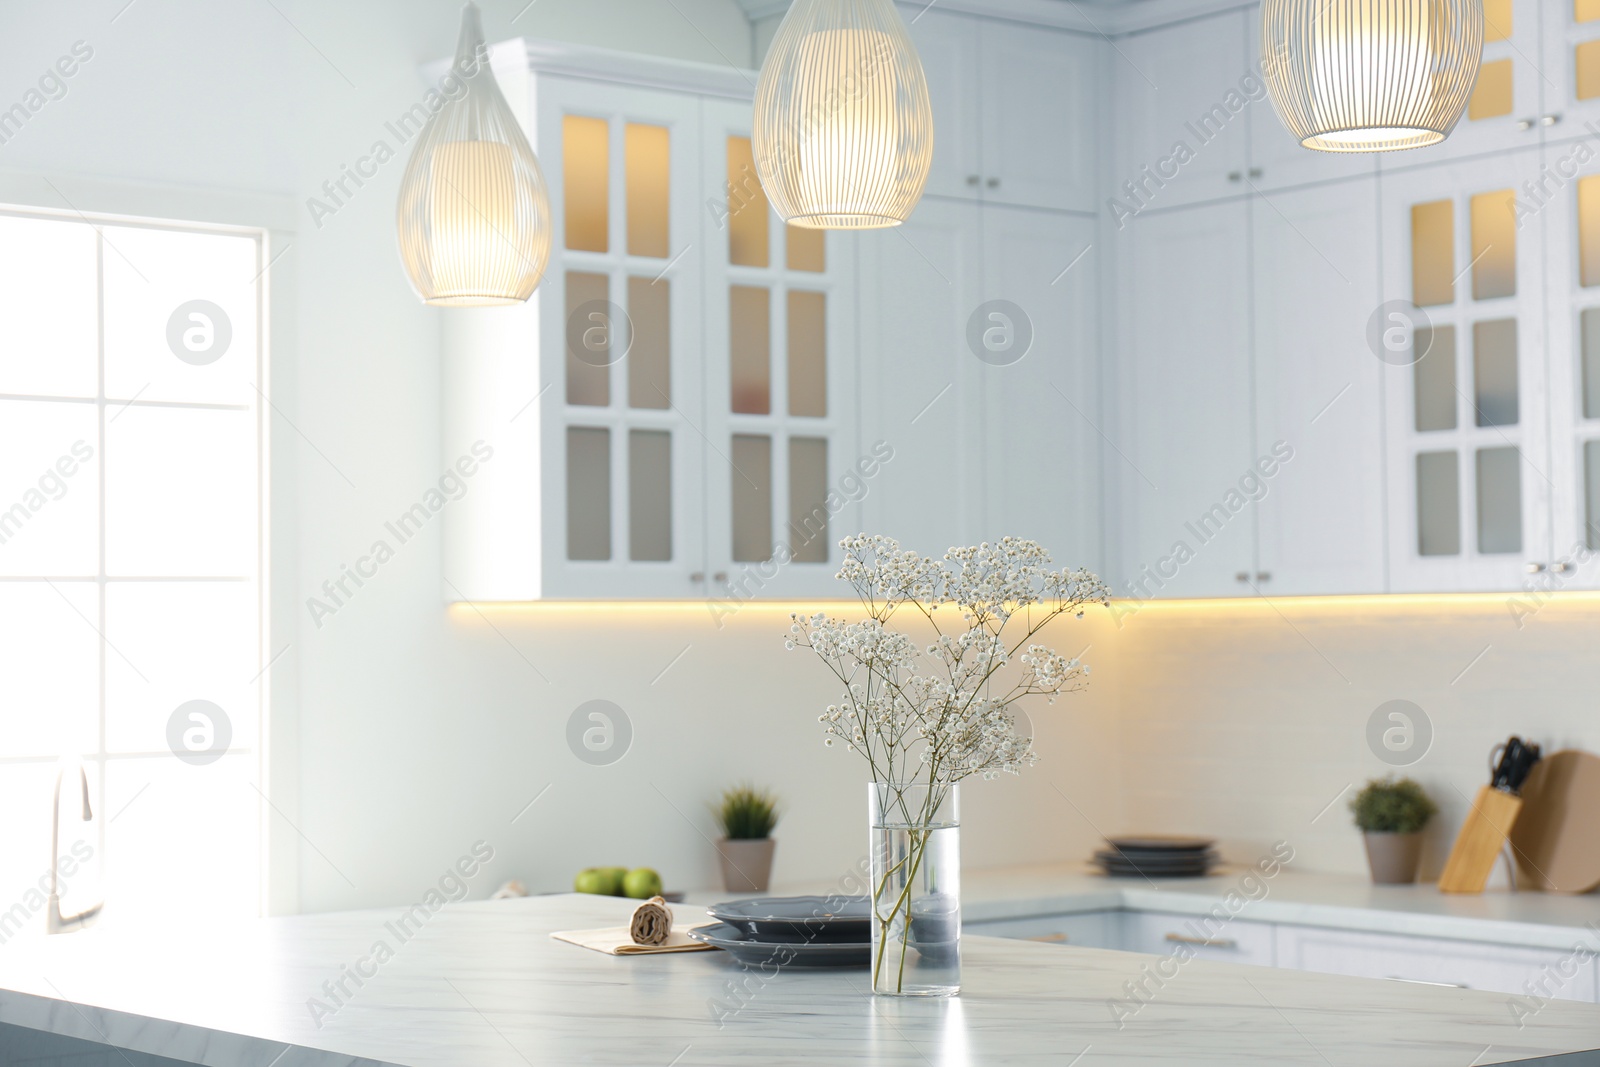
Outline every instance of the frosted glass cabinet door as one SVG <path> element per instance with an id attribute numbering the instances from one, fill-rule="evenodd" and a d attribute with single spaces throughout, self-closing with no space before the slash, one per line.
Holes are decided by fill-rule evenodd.
<path id="1" fill-rule="evenodd" d="M 1380 363 L 1366 343 L 1367 322 L 1380 302 L 1378 276 L 1377 196 L 1374 180 L 1364 179 L 1275 194 L 1252 205 L 1257 451 L 1265 456 L 1281 440 L 1294 454 L 1259 485 L 1258 585 L 1262 592 L 1292 595 L 1384 592 L 1384 483 Z"/>
<path id="2" fill-rule="evenodd" d="M 1108 578 L 1117 596 L 1173 598 L 1250 595 L 1254 581 L 1254 508 L 1245 480 L 1254 475 L 1248 277 L 1249 204 L 1234 202 L 1181 211 L 1150 213 L 1133 221 L 1119 238 L 1118 254 L 1123 288 L 1139 311 L 1123 315 L 1120 333 L 1118 426 L 1106 428 L 1114 447 L 1107 458 L 1108 488 L 1121 522 L 1120 551 Z"/>
<path id="3" fill-rule="evenodd" d="M 1394 591 L 1493 591 L 1518 589 L 1553 562 L 1552 507 L 1558 495 L 1560 470 L 1551 460 L 1552 391 L 1546 374 L 1547 326 L 1543 282 L 1546 241 L 1559 212 L 1549 207 L 1529 215 L 1517 192 L 1538 175 L 1539 152 L 1534 150 L 1383 177 L 1384 306 L 1391 314 L 1384 327 L 1400 340 L 1384 358 L 1391 587 Z"/>
<path id="4" fill-rule="evenodd" d="M 1593 162 L 1539 213 L 1546 241 L 1545 274 L 1550 289 L 1546 301 L 1549 317 L 1550 462 L 1553 487 L 1553 543 L 1549 574 L 1535 576 L 1538 584 L 1556 588 L 1600 588 L 1600 166 Z M 1572 145 L 1552 144 L 1545 149 L 1546 167 L 1568 166 Z M 1582 24 L 1600 33 L 1600 21 Z"/>
<path id="5" fill-rule="evenodd" d="M 1543 128 L 1546 140 L 1588 138 L 1587 124 L 1600 119 L 1600 11 L 1588 0 L 1547 0 L 1544 4 L 1543 100 L 1540 115 L 1541 123 L 1555 120 Z"/>
<path id="6" fill-rule="evenodd" d="M 695 255 L 705 278 L 702 376 L 704 396 L 706 595 L 722 603 L 785 596 L 838 596 L 839 538 L 860 531 L 860 502 L 871 484 L 858 465 L 876 462 L 856 434 L 858 386 L 854 312 L 856 249 L 852 235 L 793 228 L 776 216 L 751 168 L 749 106 L 708 99 L 702 103 L 701 169 L 706 183 L 699 195 L 701 239 Z"/>
<path id="7" fill-rule="evenodd" d="M 538 292 L 540 369 L 538 419 L 544 598 L 691 597 L 705 595 L 702 520 L 702 418 L 699 269 L 690 251 L 701 239 L 703 191 L 699 183 L 699 100 L 692 96 L 541 76 L 535 80 L 540 159 L 550 185 L 556 230 L 551 262 Z"/>

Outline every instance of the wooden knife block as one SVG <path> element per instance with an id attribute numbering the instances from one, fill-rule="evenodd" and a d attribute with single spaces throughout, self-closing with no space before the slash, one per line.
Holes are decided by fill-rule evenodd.
<path id="1" fill-rule="evenodd" d="M 1512 830 L 1522 806 L 1522 800 L 1518 797 L 1487 785 L 1480 787 L 1455 842 L 1438 884 L 1440 891 L 1450 893 L 1481 893 Z"/>

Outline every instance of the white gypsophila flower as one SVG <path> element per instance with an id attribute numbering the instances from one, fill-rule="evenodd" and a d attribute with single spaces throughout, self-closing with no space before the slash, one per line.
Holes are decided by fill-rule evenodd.
<path id="1" fill-rule="evenodd" d="M 792 614 L 784 647 L 811 649 L 844 686 L 842 698 L 821 716 L 827 746 L 837 740 L 866 758 L 876 781 L 920 781 L 943 788 L 973 774 L 991 778 L 1036 763 L 1031 737 L 1019 736 L 1009 704 L 1035 694 L 1050 700 L 1083 687 L 1089 668 L 1029 639 L 1053 619 L 1065 614 L 1081 617 L 1087 604 L 1108 602 L 1109 590 L 1097 576 L 1085 570 L 1052 570 L 1050 557 L 1036 542 L 1009 537 L 976 546 L 950 549 L 941 560 L 921 556 L 888 537 L 857 535 L 840 540 L 844 555 L 838 577 L 853 586 L 869 617 L 856 623 L 826 616 Z M 933 641 L 920 644 L 887 624 L 898 610 L 910 610 L 935 631 Z M 940 606 L 957 608 L 961 626 L 938 623 L 935 614 Z M 1021 628 L 1020 640 L 1010 636 L 1009 627 Z"/>

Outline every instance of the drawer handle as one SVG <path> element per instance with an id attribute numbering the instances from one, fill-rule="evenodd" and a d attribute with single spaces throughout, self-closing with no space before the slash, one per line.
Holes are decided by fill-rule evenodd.
<path id="1" fill-rule="evenodd" d="M 1237 942 L 1232 939 L 1211 939 L 1188 936 L 1176 933 L 1166 933 L 1165 940 L 1169 942 L 1213 948 L 1234 949 L 1238 947 Z"/>
<path id="2" fill-rule="evenodd" d="M 1462 983 L 1441 982 L 1412 979 L 1395 976 L 1388 976 L 1388 980 L 1412 984 L 1446 988 L 1469 989 L 1472 987 Z"/>
<path id="3" fill-rule="evenodd" d="M 1029 941 L 1045 943 L 1067 943 L 1070 939 L 1068 934 L 1063 932 L 1057 932 L 1025 938 Z"/>

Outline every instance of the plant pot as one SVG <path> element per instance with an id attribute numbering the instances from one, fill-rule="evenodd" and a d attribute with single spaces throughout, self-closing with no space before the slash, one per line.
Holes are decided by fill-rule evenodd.
<path id="1" fill-rule="evenodd" d="M 772 838 L 752 839 L 737 839 L 719 838 L 716 843 L 725 891 L 737 893 L 762 893 L 768 889 L 776 841 Z"/>
<path id="2" fill-rule="evenodd" d="M 1419 831 L 1414 833 L 1364 832 L 1364 840 L 1373 882 L 1377 884 L 1410 884 L 1416 881 L 1420 857 L 1423 834 Z"/>

